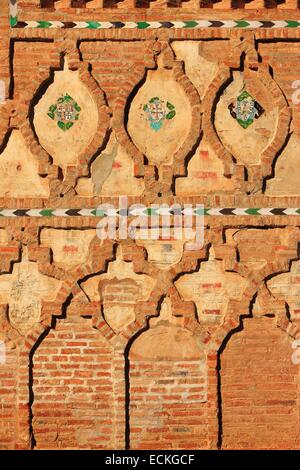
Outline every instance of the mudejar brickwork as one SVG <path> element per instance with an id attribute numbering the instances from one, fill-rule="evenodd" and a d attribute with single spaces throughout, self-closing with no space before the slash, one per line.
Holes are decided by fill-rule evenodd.
<path id="1" fill-rule="evenodd" d="M 300 181 L 299 176 L 300 132 L 300 4 L 294 0 L 0 0 L 0 449 L 300 449 Z M 117 209 L 109 213 L 121 230 L 126 215 L 130 224 L 137 215 L 169 215 L 172 228 L 187 203 L 203 218 L 203 243 L 193 245 L 185 238 L 158 236 L 154 238 L 121 236 L 119 230 L 103 241 L 96 229 L 106 216 L 103 203 Z M 131 211 L 118 207 L 125 196 Z"/>

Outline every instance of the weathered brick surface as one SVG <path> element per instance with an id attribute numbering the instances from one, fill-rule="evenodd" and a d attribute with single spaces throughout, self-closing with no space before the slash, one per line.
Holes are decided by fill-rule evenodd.
<path id="1" fill-rule="evenodd" d="M 6 355 L 6 364 L 1 366 L 1 370 L 0 375 L 1 379 L 0 400 L 1 405 L 0 412 L 1 427 L 0 434 L 0 441 L 1 443 L 0 448 L 4 450 L 12 449 L 15 444 L 15 438 L 17 430 L 17 424 L 16 420 L 17 410 L 17 404 L 16 400 L 17 396 L 17 386 L 18 380 L 17 375 L 18 363 L 17 350 L 8 351 Z"/>
<path id="2" fill-rule="evenodd" d="M 34 395 L 33 416 L 33 429 L 37 448 L 96 448 L 101 449 L 114 447 L 114 392 L 113 388 L 114 374 L 114 366 L 112 356 L 112 349 L 107 341 L 97 331 L 92 329 L 91 320 L 81 318 L 76 321 L 59 321 L 54 331 L 50 331 L 35 352 L 33 358 L 33 391 Z"/>
<path id="3" fill-rule="evenodd" d="M 100 218 L 83 215 L 28 217 L 0 217 L 0 354 L 5 346 L 5 357 L 0 355 L 0 449 L 300 449 L 299 364 L 295 340 L 300 339 L 299 308 L 299 214 L 255 215 L 255 208 L 300 208 L 299 159 L 299 28 L 188 28 L 128 29 L 9 28 L 8 0 L 0 0 L 0 78 L 5 86 L 5 101 L 0 104 L 0 209 L 94 209 L 102 202 L 118 207 L 120 192 L 128 196 L 128 203 L 204 204 L 208 208 L 252 208 L 253 215 L 205 215 L 204 247 L 189 251 L 184 240 L 174 240 L 173 234 L 150 241 L 125 239 L 118 234 L 102 243 L 96 235 L 96 225 Z M 297 1 L 186 1 L 182 2 L 98 1 L 18 0 L 18 21 L 183 21 L 199 19 L 232 20 L 300 20 Z M 228 108 L 245 87 L 265 111 L 246 130 L 237 124 Z M 78 119 L 69 130 L 63 131 L 47 114 L 51 105 L 68 92 L 80 108 Z M 165 120 L 159 132 L 151 130 L 144 106 L 155 96 L 174 106 L 176 114 Z"/>
<path id="4" fill-rule="evenodd" d="M 205 449 L 209 448 L 206 395 L 206 374 L 202 374 L 200 360 L 171 362 L 154 360 L 150 362 L 144 361 L 130 361 L 130 443 L 132 449 L 156 449 L 160 447 L 164 449 Z"/>
<path id="5" fill-rule="evenodd" d="M 290 340 L 286 334 L 274 326 L 274 318 L 244 319 L 244 329 L 232 336 L 221 356 L 221 366 L 223 441 L 224 448 L 247 449 L 288 449 L 292 448 L 299 449 L 299 373 L 290 360 Z"/>

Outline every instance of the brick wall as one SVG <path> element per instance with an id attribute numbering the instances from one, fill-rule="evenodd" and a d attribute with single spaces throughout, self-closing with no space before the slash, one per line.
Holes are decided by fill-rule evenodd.
<path id="1" fill-rule="evenodd" d="M 0 358 L 0 449 L 300 449 L 299 384 L 299 358 L 296 350 L 300 334 L 299 244 L 300 240 L 299 127 L 299 105 L 298 101 L 300 14 L 297 1 L 200 1 L 57 1 L 19 0 L 17 18 L 13 17 L 9 27 L 9 11 L 14 13 L 14 1 L 0 0 L 0 78 L 5 86 L 5 100 L 0 106 L 0 345 L 5 344 L 6 356 Z M 97 223 L 104 218 L 94 210 L 104 203 L 118 207 L 120 192 L 128 197 L 128 204 L 204 204 L 204 245 L 191 250 L 185 240 L 175 240 L 173 232 L 164 239 L 136 240 L 116 234 L 103 242 L 96 234 Z M 251 122 L 237 121 L 237 103 L 242 90 L 250 93 L 257 113 Z M 65 96 L 72 110 L 69 121 L 57 115 L 55 106 Z M 37 184 L 46 186 L 48 197 L 38 191 Z M 27 195 L 19 198 L 23 184 Z M 158 107 L 150 112 L 153 101 Z"/>
<path id="2" fill-rule="evenodd" d="M 159 448 L 168 449 L 208 449 L 207 413 L 205 401 L 206 378 L 203 373 L 200 361 L 178 361 L 174 362 L 158 361 L 135 361 L 131 360 L 130 365 L 130 439 L 131 449 L 155 449 Z"/>
<path id="3" fill-rule="evenodd" d="M 18 379 L 17 375 L 18 365 L 18 355 L 16 350 L 6 352 L 6 364 L 1 364 L 0 368 L 1 386 L 0 415 L 1 424 L 0 433 L 0 448 L 4 450 L 13 448 L 15 444 L 17 428 L 16 424 L 17 408 L 17 389 Z"/>
<path id="4" fill-rule="evenodd" d="M 207 385 L 207 366 L 201 350 L 195 343 L 195 339 L 189 331 L 171 324 L 164 325 L 162 321 L 156 324 L 146 332 L 142 333 L 132 344 L 129 354 L 129 405 L 130 445 L 131 449 L 156 449 L 160 446 L 165 449 L 190 448 L 208 448 Z"/>
<path id="5" fill-rule="evenodd" d="M 231 337 L 225 350 L 221 355 L 222 410 L 223 426 L 223 442 L 224 448 L 249 449 L 279 449 L 299 448 L 299 433 L 298 429 L 299 415 L 299 373 L 290 360 L 291 347 L 289 338 L 279 329 L 274 328 L 274 318 L 264 318 L 260 319 L 244 319 L 244 329 Z"/>
<path id="6" fill-rule="evenodd" d="M 105 339 L 93 328 L 89 319 L 58 321 L 56 328 L 48 334 L 34 353 L 33 364 L 33 430 L 37 448 L 68 448 L 95 449 L 112 448 L 114 443 L 114 426 L 115 418 L 113 380 L 114 382 L 114 368 L 112 354 L 112 349 Z"/>

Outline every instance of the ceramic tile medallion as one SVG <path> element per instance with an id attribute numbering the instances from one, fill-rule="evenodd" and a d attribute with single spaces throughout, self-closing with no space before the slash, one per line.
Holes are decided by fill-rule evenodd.
<path id="1" fill-rule="evenodd" d="M 68 130 L 74 125 L 75 121 L 79 119 L 79 115 L 81 110 L 80 106 L 77 103 L 69 94 L 65 94 L 58 98 L 57 102 L 49 107 L 48 116 L 57 122 L 58 127 L 64 131 Z"/>
<path id="2" fill-rule="evenodd" d="M 256 100 L 245 90 L 237 97 L 237 98 L 235 103 L 231 103 L 228 108 L 232 117 L 237 120 L 238 123 L 245 129 L 251 125 L 255 119 L 259 118 L 263 114 L 264 110 Z"/>
<path id="3" fill-rule="evenodd" d="M 158 97 L 154 97 L 149 100 L 149 102 L 143 106 L 143 111 L 145 112 L 147 120 L 149 121 L 151 128 L 155 131 L 159 131 L 163 125 L 165 120 L 170 120 L 174 118 L 176 114 L 175 106 L 168 101 L 166 102 Z"/>
<path id="4" fill-rule="evenodd" d="M 78 70 L 69 70 L 68 65 L 68 60 L 65 59 L 64 70 L 59 70 L 54 72 L 54 79 L 45 90 L 43 95 L 39 99 L 34 108 L 34 112 L 33 125 L 40 144 L 52 158 L 54 164 L 59 166 L 65 175 L 68 166 L 77 165 L 82 152 L 87 151 L 90 147 L 96 135 L 98 127 L 99 119 L 103 119 L 102 109 L 98 106 L 96 96 L 82 79 Z"/>
<path id="5" fill-rule="evenodd" d="M 233 71 L 232 76 L 232 80 L 223 91 L 217 103 L 214 118 L 214 123 L 216 132 L 222 144 L 231 155 L 237 160 L 238 164 L 242 164 L 247 166 L 256 165 L 260 165 L 262 157 L 275 140 L 278 130 L 278 126 L 283 112 L 280 107 L 283 102 L 282 92 L 276 86 L 272 78 L 264 74 L 265 83 L 262 78 L 263 73 L 248 69 L 246 73 L 238 71 Z M 279 99 L 274 99 L 273 91 Z"/>
<path id="6" fill-rule="evenodd" d="M 171 165 L 173 161 L 173 157 L 183 144 L 187 138 L 191 128 L 192 122 L 192 109 L 189 98 L 184 89 L 181 82 L 177 81 L 174 70 L 165 68 L 163 62 L 163 58 L 158 58 L 158 68 L 155 70 L 148 70 L 146 79 L 138 89 L 130 104 L 127 126 L 128 133 L 133 142 L 136 146 L 146 157 L 149 163 L 158 167 L 162 164 Z"/>

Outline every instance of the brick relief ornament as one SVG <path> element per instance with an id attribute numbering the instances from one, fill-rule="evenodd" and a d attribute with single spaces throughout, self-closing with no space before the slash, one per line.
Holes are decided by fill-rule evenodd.
<path id="1" fill-rule="evenodd" d="M 149 320 L 149 328 L 137 337 L 133 342 L 129 352 L 129 373 L 130 391 L 129 395 L 130 417 L 130 440 L 132 449 L 158 448 L 157 439 L 163 449 L 185 448 L 206 448 L 207 425 L 208 377 L 208 370 L 204 346 L 199 337 L 191 330 L 184 327 L 184 319 L 173 315 L 170 299 L 166 297 L 162 303 L 159 316 L 155 316 Z M 193 416 L 193 420 L 187 424 L 186 415 Z"/>
<path id="2" fill-rule="evenodd" d="M 147 250 L 148 256 L 148 261 L 160 269 L 167 270 L 181 261 L 183 255 L 185 240 L 176 240 L 172 239 L 168 240 L 147 240 L 137 239 L 135 243 L 139 246 L 143 246 Z"/>
<path id="3" fill-rule="evenodd" d="M 186 40 L 184 41 L 176 41 L 172 42 L 172 48 L 176 55 L 176 59 L 184 61 L 185 72 L 197 90 L 201 99 L 203 99 L 211 82 L 217 75 L 219 73 L 221 58 L 227 55 L 230 45 L 228 40 L 216 40 L 212 42 L 208 41 L 202 41 Z M 222 56 L 215 51 L 222 47 Z"/>
<path id="4" fill-rule="evenodd" d="M 158 59 L 158 66 L 157 70 L 148 70 L 145 83 L 139 88 L 130 105 L 128 122 L 127 126 L 128 132 L 134 143 L 139 149 L 148 159 L 150 164 L 154 164 L 159 167 L 162 163 L 171 164 L 175 153 L 182 146 L 188 135 L 191 127 L 192 119 L 191 105 L 185 91 L 175 78 L 173 69 L 164 67 L 161 55 Z"/>
<path id="5" fill-rule="evenodd" d="M 272 102 L 272 97 L 269 90 L 259 78 L 256 71 L 248 70 L 246 74 L 241 72 L 233 72 L 233 80 L 222 93 L 216 107 L 214 119 L 215 128 L 219 138 L 225 147 L 236 159 L 238 163 L 246 165 L 257 165 L 261 163 L 261 155 L 265 149 L 269 146 L 273 139 L 278 125 L 279 111 L 278 105 Z"/>
<path id="6" fill-rule="evenodd" d="M 52 156 L 54 164 L 62 167 L 64 174 L 68 166 L 77 164 L 80 154 L 92 143 L 98 128 L 99 113 L 97 103 L 88 87 L 81 81 L 79 71 L 73 71 L 68 69 L 68 62 L 66 58 L 63 71 L 56 71 L 54 75 L 54 80 L 34 108 L 34 117 L 33 124 L 40 143 L 45 150 Z"/>
<path id="7" fill-rule="evenodd" d="M 273 297 L 283 300 L 288 304 L 289 308 L 290 315 L 292 320 L 300 320 L 300 261 L 292 261 L 290 272 L 280 274 L 275 276 L 266 282 L 267 287 L 271 293 Z"/>
<path id="8" fill-rule="evenodd" d="M 288 266 L 289 260 L 297 257 L 297 248 L 299 240 L 299 233 L 298 228 L 294 227 L 260 229 L 247 227 L 247 229 L 239 228 L 229 228 L 225 230 L 226 244 L 233 247 L 238 251 L 239 257 L 239 261 L 250 270 L 254 272 L 254 276 L 256 280 L 269 274 L 283 269 L 283 266 Z M 279 268 L 274 268 L 277 264 Z"/>
<path id="9" fill-rule="evenodd" d="M 223 319 L 226 313 L 230 300 L 241 300 L 242 296 L 248 285 L 248 281 L 235 272 L 226 272 L 223 267 L 223 261 L 215 259 L 213 248 L 211 248 L 208 261 L 202 262 L 199 271 L 191 274 L 185 274 L 176 281 L 175 285 L 181 296 L 185 301 L 193 301 L 196 306 L 199 321 L 219 321 Z"/>
<path id="10" fill-rule="evenodd" d="M 298 173 L 295 169 L 298 165 L 299 160 L 300 142 L 299 134 L 298 136 L 294 131 L 288 140 L 286 147 L 283 150 L 276 161 L 274 175 L 275 176 L 266 182 L 266 190 L 265 194 L 269 196 L 300 196 L 300 181 Z"/>
<path id="11" fill-rule="evenodd" d="M 135 306 L 138 301 L 147 301 L 155 285 L 156 281 L 147 275 L 134 273 L 133 262 L 126 262 L 123 260 L 121 247 L 118 247 L 116 259 L 108 264 L 107 272 L 103 274 L 89 278 L 80 285 L 83 292 L 82 296 L 74 298 L 77 300 L 82 300 L 84 295 L 92 302 L 101 302 L 103 310 L 103 317 L 110 327 L 116 332 L 120 331 L 135 320 Z"/>
<path id="12" fill-rule="evenodd" d="M 62 282 L 41 274 L 38 270 L 37 263 L 28 261 L 26 249 L 25 250 L 21 262 L 15 264 L 12 273 L 0 276 L 0 303 L 9 305 L 8 315 L 11 325 L 18 330 L 21 334 L 25 334 L 39 321 L 41 313 L 42 301 L 54 301 L 61 286 Z"/>
<path id="13" fill-rule="evenodd" d="M 213 193 L 219 191 L 223 191 L 228 193 L 235 190 L 237 183 L 234 177 L 230 178 L 226 178 L 224 175 L 224 167 L 223 163 L 209 143 L 209 139 L 203 137 L 193 156 L 188 163 L 187 168 L 188 176 L 176 178 L 176 195 L 189 196 L 193 195 Z"/>
<path id="14" fill-rule="evenodd" d="M 84 265 L 88 261 L 90 253 L 90 245 L 95 235 L 95 230 L 69 230 L 50 228 L 43 228 L 40 233 L 40 241 L 41 245 L 51 248 L 53 255 L 53 261 L 58 266 L 63 268 L 72 269 L 78 266 Z"/>

